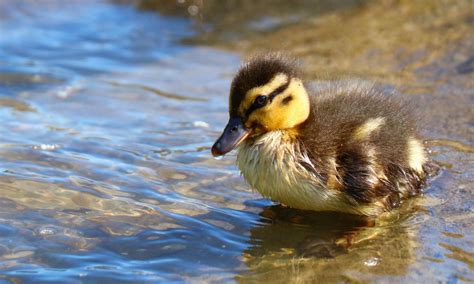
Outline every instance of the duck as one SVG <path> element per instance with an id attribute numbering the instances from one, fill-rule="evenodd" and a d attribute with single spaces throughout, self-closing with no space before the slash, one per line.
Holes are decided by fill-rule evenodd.
<path id="1" fill-rule="evenodd" d="M 404 101 L 373 84 L 365 83 L 360 80 L 335 81 L 310 89 L 301 77 L 301 71 L 296 60 L 281 54 L 269 53 L 252 57 L 239 69 L 231 83 L 229 98 L 229 120 L 221 135 L 212 146 L 211 152 L 215 157 L 224 155 L 233 150 L 237 150 L 237 163 L 242 175 L 251 187 L 265 197 L 289 207 L 303 210 L 340 212 L 371 217 L 376 217 L 397 207 L 406 199 L 420 194 L 428 176 L 428 153 L 423 140 L 419 135 L 409 102 Z"/>

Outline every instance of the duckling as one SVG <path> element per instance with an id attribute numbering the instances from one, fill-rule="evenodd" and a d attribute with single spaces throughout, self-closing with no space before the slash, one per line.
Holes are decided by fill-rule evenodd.
<path id="1" fill-rule="evenodd" d="M 249 185 L 266 197 L 290 207 L 298 209 L 320 211 L 334 211 L 374 217 L 398 207 L 404 199 L 418 194 L 427 177 L 426 165 L 428 160 L 424 144 L 417 134 L 414 120 L 411 118 L 408 106 L 374 87 L 355 82 L 349 83 L 332 83 L 309 94 L 294 61 L 277 54 L 268 54 L 253 58 L 241 67 L 231 84 L 229 102 L 229 121 L 222 134 L 212 147 L 212 154 L 220 157 L 237 147 L 237 164 Z"/>

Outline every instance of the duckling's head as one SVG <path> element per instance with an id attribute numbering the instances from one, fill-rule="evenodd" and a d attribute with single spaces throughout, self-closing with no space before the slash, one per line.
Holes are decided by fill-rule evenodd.
<path id="1" fill-rule="evenodd" d="M 231 85 L 229 101 L 229 111 L 230 119 L 222 134 L 212 147 L 212 152 L 214 156 L 224 155 L 236 147 L 245 140 L 251 137 L 261 135 L 269 131 L 292 129 L 302 123 L 308 118 L 310 110 L 309 98 L 302 81 L 298 76 L 294 61 L 277 54 L 270 54 L 251 59 L 240 68 Z"/>

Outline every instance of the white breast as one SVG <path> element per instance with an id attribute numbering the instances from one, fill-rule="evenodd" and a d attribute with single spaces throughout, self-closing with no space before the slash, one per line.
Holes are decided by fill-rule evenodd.
<path id="1" fill-rule="evenodd" d="M 257 138 L 253 141 L 245 141 L 239 148 L 237 159 L 238 165 L 244 177 L 250 185 L 264 196 L 294 208 L 321 211 L 352 211 L 347 206 L 346 202 L 338 191 L 325 189 L 316 173 L 307 169 L 302 165 L 305 164 L 314 167 L 306 154 L 300 148 L 297 143 L 293 143 L 287 136 L 284 131 L 272 131 Z"/>

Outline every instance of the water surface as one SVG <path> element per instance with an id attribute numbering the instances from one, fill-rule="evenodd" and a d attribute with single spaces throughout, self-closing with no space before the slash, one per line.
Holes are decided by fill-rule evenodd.
<path id="1" fill-rule="evenodd" d="M 119 282 L 192 281 L 221 282 L 275 281 L 405 282 L 412 281 L 460 283 L 474 281 L 473 196 L 473 145 L 472 39 L 469 35 L 469 15 L 461 4 L 446 6 L 436 4 L 420 19 L 415 17 L 418 7 L 407 4 L 391 7 L 396 11 L 404 11 L 415 34 L 428 27 L 435 30 L 418 41 L 400 41 L 403 46 L 386 45 L 378 38 L 357 42 L 358 57 L 342 47 L 347 45 L 328 31 L 350 31 L 354 20 L 368 27 L 381 27 L 388 42 L 395 42 L 409 27 L 396 24 L 374 16 L 388 4 L 368 4 L 363 1 L 336 2 L 280 1 L 269 11 L 267 6 L 248 3 L 236 6 L 230 1 L 204 1 L 204 6 L 180 1 L 148 6 L 139 1 L 2 1 L 0 5 L 0 217 L 0 275 L 5 281 L 84 282 L 112 281 Z M 443 167 L 423 197 L 408 202 L 388 220 L 371 227 L 350 216 L 304 212 L 280 207 L 252 192 L 239 175 L 233 154 L 218 161 L 211 157 L 209 149 L 227 120 L 227 93 L 231 79 L 243 56 L 266 48 L 262 43 L 294 53 L 305 62 L 306 77 L 316 84 L 328 78 L 355 76 L 378 81 L 401 96 L 409 97 L 418 107 L 434 160 Z M 347 249 L 331 245 L 356 232 L 358 241 Z M 449 43 L 438 42 L 441 33 L 450 39 Z M 440 10 L 445 12 L 433 25 L 433 18 Z M 224 13 L 245 16 L 224 17 Z"/>

